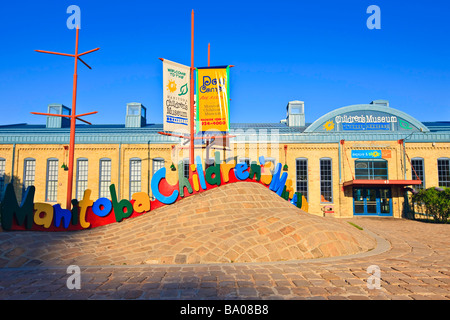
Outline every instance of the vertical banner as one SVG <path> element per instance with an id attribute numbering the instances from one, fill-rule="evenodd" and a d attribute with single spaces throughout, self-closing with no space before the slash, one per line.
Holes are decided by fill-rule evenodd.
<path id="1" fill-rule="evenodd" d="M 164 112 L 163 127 L 163 131 L 170 131 L 190 134 L 190 68 L 186 66 L 164 59 L 163 62 L 163 108 Z"/>
<path id="2" fill-rule="evenodd" d="M 214 131 L 229 132 L 229 87 L 228 83 L 229 75 L 229 66 L 224 66 L 222 67 L 213 67 L 197 68 L 197 108 L 196 112 L 197 128 L 197 132 Z"/>

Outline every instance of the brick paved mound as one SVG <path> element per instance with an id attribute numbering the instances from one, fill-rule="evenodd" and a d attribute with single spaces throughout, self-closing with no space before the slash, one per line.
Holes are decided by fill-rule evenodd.
<path id="1" fill-rule="evenodd" d="M 375 241 L 364 232 L 338 219 L 326 218 L 306 213 L 283 199 L 261 184 L 249 182 L 242 182 L 225 185 L 187 198 L 174 204 L 157 209 L 141 216 L 105 226 L 81 231 L 47 233 L 41 232 L 0 232 L 0 267 L 32 266 L 37 265 L 103 265 L 176 264 L 280 261 L 317 258 L 349 255 L 367 251 L 375 247 Z"/>

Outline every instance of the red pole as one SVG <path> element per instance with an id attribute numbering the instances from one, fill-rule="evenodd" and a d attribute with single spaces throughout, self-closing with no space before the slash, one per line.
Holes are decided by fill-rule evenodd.
<path id="1" fill-rule="evenodd" d="M 190 97 L 191 102 L 190 105 L 190 116 L 191 120 L 190 135 L 190 164 L 194 164 L 194 127 L 195 123 L 194 118 L 194 92 L 195 88 L 194 75 L 194 23 L 194 10 L 192 10 L 191 15 L 191 71 L 190 88 L 191 86 Z"/>
<path id="2" fill-rule="evenodd" d="M 208 68 L 210 65 L 210 43 L 208 43 Z"/>
<path id="3" fill-rule="evenodd" d="M 72 108 L 71 116 L 70 135 L 69 154 L 68 177 L 68 181 L 66 203 L 66 209 L 70 210 L 71 208 L 72 191 L 73 183 L 74 154 L 75 137 L 76 115 L 76 104 L 77 82 L 77 72 L 78 50 L 79 29 L 77 26 L 76 33 L 75 56 L 75 62 L 73 80 L 73 85 Z"/>
<path id="4" fill-rule="evenodd" d="M 70 210 L 71 208 L 72 193 L 73 179 L 74 157 L 75 133 L 75 127 L 77 119 L 88 124 L 92 124 L 91 123 L 80 118 L 82 116 L 89 115 L 97 113 L 96 111 L 82 114 L 76 116 L 76 104 L 77 82 L 77 65 L 78 59 L 90 69 L 92 68 L 85 62 L 79 57 L 98 50 L 101 48 L 94 49 L 78 54 L 79 33 L 79 28 L 77 25 L 76 32 L 75 54 L 67 54 L 63 53 L 40 50 L 34 50 L 38 52 L 66 56 L 74 57 L 75 59 L 73 82 L 72 110 L 71 115 L 61 115 L 31 112 L 34 114 L 52 116 L 66 117 L 70 118 L 71 125 L 70 128 L 69 158 L 68 173 L 68 184 L 67 189 L 66 208 Z"/>

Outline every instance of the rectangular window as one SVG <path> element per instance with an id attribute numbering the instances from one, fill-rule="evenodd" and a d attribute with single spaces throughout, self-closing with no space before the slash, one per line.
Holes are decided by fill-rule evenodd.
<path id="1" fill-rule="evenodd" d="M 153 160 L 153 175 L 160 169 L 164 167 L 164 159 L 162 158 L 156 158 L 154 159 Z M 155 200 L 155 198 L 156 197 L 152 196 L 152 200 Z"/>
<path id="2" fill-rule="evenodd" d="M 26 191 L 28 187 L 34 185 L 35 179 L 35 159 L 25 159 L 24 164 L 24 170 L 23 187 L 23 191 Z"/>
<path id="3" fill-rule="evenodd" d="M 100 162 L 100 171 L 99 192 L 99 197 L 107 198 L 110 199 L 110 193 L 109 189 L 111 182 L 111 160 L 109 159 L 101 159 Z"/>
<path id="4" fill-rule="evenodd" d="M 47 162 L 47 171 L 46 192 L 46 201 L 49 202 L 56 202 L 57 200 L 58 175 L 58 160 L 56 159 L 49 159 Z"/>
<path id="5" fill-rule="evenodd" d="M 438 159 L 438 179 L 439 187 L 450 187 L 450 159 Z"/>
<path id="6" fill-rule="evenodd" d="M 239 159 L 239 163 L 243 163 L 245 162 L 249 168 L 251 165 L 251 159 L 246 157 L 242 157 Z"/>
<path id="7" fill-rule="evenodd" d="M 6 160 L 4 159 L 0 159 L 0 201 L 2 200 L 3 196 L 4 189 L 5 185 L 5 174 Z"/>
<path id="8" fill-rule="evenodd" d="M 153 174 L 154 174 L 160 169 L 164 167 L 164 159 L 160 158 L 157 158 L 153 159 Z"/>
<path id="9" fill-rule="evenodd" d="M 131 159 L 130 162 L 130 196 L 135 193 L 141 191 L 141 160 L 139 159 Z"/>
<path id="10" fill-rule="evenodd" d="M 184 159 L 183 162 L 183 170 L 184 178 L 185 176 L 188 180 L 189 178 L 189 159 Z"/>
<path id="11" fill-rule="evenodd" d="M 321 198 L 321 202 L 333 202 L 332 191 L 332 164 L 331 159 L 321 159 L 320 162 L 320 182 Z"/>
<path id="12" fill-rule="evenodd" d="M 86 159 L 78 159 L 77 162 L 76 192 L 76 196 L 79 201 L 83 200 L 84 192 L 87 188 L 88 176 L 88 160 Z"/>
<path id="13" fill-rule="evenodd" d="M 355 180 L 388 180 L 388 163 L 386 160 L 370 159 L 365 160 L 355 160 Z"/>
<path id="14" fill-rule="evenodd" d="M 308 163 L 307 159 L 296 159 L 296 191 L 302 193 L 303 196 L 307 199 L 308 199 Z"/>
<path id="15" fill-rule="evenodd" d="M 412 180 L 416 180 L 419 179 L 422 181 L 421 185 L 413 185 L 414 189 L 418 190 L 420 189 L 424 189 L 425 187 L 424 178 L 425 180 L 424 173 L 424 160 L 420 158 L 414 158 L 411 160 L 412 172 Z"/>

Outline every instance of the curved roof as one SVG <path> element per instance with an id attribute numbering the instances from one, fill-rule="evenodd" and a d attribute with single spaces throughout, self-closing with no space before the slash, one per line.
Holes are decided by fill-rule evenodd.
<path id="1" fill-rule="evenodd" d="M 397 116 L 407 121 L 416 127 L 423 132 L 429 132 L 430 130 L 421 122 L 409 115 L 404 112 L 390 107 L 373 104 L 357 104 L 339 108 L 332 111 L 324 115 L 315 121 L 308 127 L 306 128 L 304 132 L 313 132 L 320 128 L 323 123 L 329 119 L 344 113 L 352 112 L 357 111 L 375 111 L 389 113 L 395 116 Z"/>

